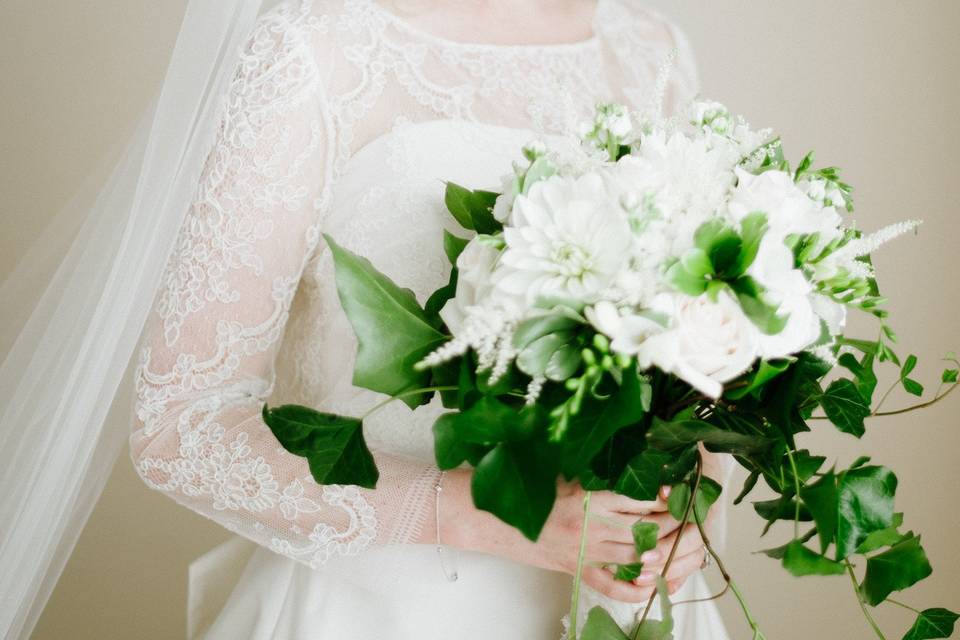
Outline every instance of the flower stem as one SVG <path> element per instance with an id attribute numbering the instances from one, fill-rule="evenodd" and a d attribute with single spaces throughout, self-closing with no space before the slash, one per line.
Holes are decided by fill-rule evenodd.
<path id="1" fill-rule="evenodd" d="M 436 386 L 413 389 L 401 392 L 389 397 L 373 406 L 373 407 L 360 416 L 360 421 L 364 420 L 377 411 L 395 400 L 411 395 L 430 392 L 452 390 L 456 390 L 460 387 L 447 385 L 449 386 Z"/>
<path id="2" fill-rule="evenodd" d="M 667 559 L 661 572 L 661 575 L 666 575 L 673 561 L 679 546 L 682 537 L 690 518 L 699 488 L 703 473 L 702 464 L 702 459 L 698 451 L 695 478 L 690 498 L 687 502 L 675 539 Z M 633 640 L 637 640 L 643 624 L 649 614 L 657 594 L 655 590 L 651 595 L 639 620 L 633 636 Z"/>
<path id="3" fill-rule="evenodd" d="M 694 519 L 698 528 L 701 538 L 707 551 L 713 559 L 726 584 L 724 589 L 717 597 L 725 593 L 728 587 L 736 598 L 754 635 L 753 640 L 765 640 L 765 637 L 760 630 L 759 626 L 748 606 L 744 597 L 728 572 L 721 558 L 712 545 L 703 523 L 694 511 Z M 703 464 L 698 451 L 698 467 Z"/>
<path id="4" fill-rule="evenodd" d="M 848 559 L 843 559 L 852 583 L 855 594 L 862 612 L 867 621 L 877 636 L 881 640 L 886 640 L 885 636 L 867 609 L 859 588 L 852 564 Z"/>
<path id="5" fill-rule="evenodd" d="M 795 539 L 799 538 L 800 502 L 800 484 L 798 468 L 797 468 L 792 449 L 787 446 L 787 454 L 792 470 L 795 488 L 795 506 L 794 529 L 794 537 Z"/>
<path id="6" fill-rule="evenodd" d="M 886 602 L 890 603 L 911 611 L 919 615 L 923 613 L 921 611 L 911 606 L 888 597 L 885 601 Z"/>
<path id="7" fill-rule="evenodd" d="M 577 618 L 582 575 L 585 558 L 587 537 L 587 529 L 589 522 L 590 514 L 589 510 L 591 495 L 589 491 L 585 493 L 583 501 L 583 517 L 580 538 L 580 542 L 576 570 L 574 577 L 571 599 L 570 624 L 570 631 L 569 636 L 571 640 L 576 640 L 578 631 L 577 624 Z"/>

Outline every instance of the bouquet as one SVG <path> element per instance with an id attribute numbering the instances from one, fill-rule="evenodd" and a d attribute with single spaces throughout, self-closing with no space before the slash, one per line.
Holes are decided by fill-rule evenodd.
<path id="1" fill-rule="evenodd" d="M 835 168 L 816 168 L 810 154 L 792 169 L 771 130 L 755 130 L 717 102 L 697 101 L 673 118 L 647 117 L 615 104 L 602 104 L 577 139 L 529 144 L 498 194 L 447 184 L 444 202 L 465 236 L 444 232 L 442 243 L 452 265 L 449 281 L 421 306 L 413 295 L 328 237 L 341 302 L 359 340 L 354 383 L 417 407 L 438 392 L 447 411 L 434 424 L 436 462 L 443 470 L 471 464 L 473 501 L 535 541 L 552 509 L 558 477 L 579 481 L 586 490 L 611 490 L 638 500 L 655 500 L 659 487 L 670 484 L 669 511 L 682 524 L 696 523 L 729 589 L 737 597 L 756 638 L 764 638 L 742 595 L 711 544 L 702 524 L 722 485 L 703 473 L 701 449 L 730 454 L 749 474 L 734 503 L 741 503 L 761 479 L 778 497 L 752 504 L 767 530 L 780 520 L 792 524 L 786 543 L 764 552 L 796 576 L 848 574 L 859 606 L 878 638 L 884 637 L 869 611 L 932 573 L 919 535 L 902 529 L 903 515 L 895 510 L 896 475 L 862 457 L 847 467 L 827 466 L 827 457 L 803 448 L 798 440 L 815 424 L 828 423 L 857 439 L 864 434 L 866 418 L 884 413 L 874 399 L 878 364 L 898 368 L 896 384 L 920 397 L 924 387 L 910 376 L 917 358 L 900 359 L 871 262 L 871 252 L 919 224 L 910 220 L 867 234 L 844 221 L 853 208 L 850 189 Z M 375 486 L 377 469 L 363 439 L 361 420 L 289 405 L 264 409 L 264 419 L 287 451 L 306 457 L 316 482 Z M 573 591 L 570 633 L 583 639 L 671 638 L 669 599 L 660 581 L 662 620 L 649 619 L 650 603 L 632 627 L 622 630 L 600 606 L 576 624 L 582 553 Z M 921 609 L 905 640 L 949 637 L 958 616 L 945 608 Z M 656 523 L 638 522 L 633 528 L 638 562 L 616 567 L 616 577 L 631 581 L 643 568 L 638 557 L 657 543 Z M 849 312 L 863 312 L 877 319 L 877 337 L 867 340 L 844 335 Z M 898 413 L 938 402 L 956 388 L 960 363 L 952 354 L 934 398 Z M 584 532 L 590 518 L 587 493 Z"/>

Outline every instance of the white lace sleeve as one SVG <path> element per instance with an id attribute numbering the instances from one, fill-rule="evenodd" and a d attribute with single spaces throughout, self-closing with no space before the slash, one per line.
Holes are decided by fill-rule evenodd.
<path id="1" fill-rule="evenodd" d="M 288 4 L 262 18 L 245 49 L 225 105 L 222 124 L 165 275 L 144 336 L 136 380 L 136 412 L 131 439 L 131 457 L 146 484 L 227 528 L 276 551 L 315 567 L 333 555 L 352 555 L 374 543 L 411 543 L 433 508 L 432 486 L 436 468 L 378 454 L 381 476 L 376 491 L 315 484 L 305 461 L 284 451 L 261 419 L 261 408 L 274 383 L 274 362 L 300 276 L 318 241 L 320 220 L 329 187 L 328 159 L 334 125 L 324 100 L 322 59 L 317 47 L 328 25 Z"/>

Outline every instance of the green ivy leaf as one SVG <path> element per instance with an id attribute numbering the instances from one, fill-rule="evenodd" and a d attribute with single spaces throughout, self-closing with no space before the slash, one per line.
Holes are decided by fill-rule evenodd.
<path id="1" fill-rule="evenodd" d="M 861 438 L 865 432 L 864 420 L 872 413 L 870 407 L 865 401 L 863 396 L 854 383 L 848 379 L 840 379 L 831 383 L 820 399 L 820 403 L 831 422 L 841 431 Z"/>
<path id="2" fill-rule="evenodd" d="M 663 452 L 648 449 L 633 457 L 624 468 L 614 488 L 615 492 L 627 496 L 636 500 L 649 501 L 655 500 L 660 489 L 663 484 L 662 473 L 665 466 L 672 460 L 672 456 Z"/>
<path id="3" fill-rule="evenodd" d="M 752 470 L 744 481 L 740 492 L 736 497 L 733 502 L 734 505 L 739 505 L 754 488 L 761 474 L 756 470 Z"/>
<path id="4" fill-rule="evenodd" d="M 451 264 L 455 266 L 457 259 L 469 242 L 469 240 L 461 238 L 444 229 L 443 232 L 443 247 L 446 255 Z"/>
<path id="5" fill-rule="evenodd" d="M 700 441 L 704 443 L 710 451 L 730 453 L 742 455 L 758 452 L 768 448 L 773 443 L 770 439 L 760 436 L 743 434 L 719 428 L 706 422 L 697 420 L 685 420 L 668 422 L 655 418 L 647 436 L 650 445 L 662 450 L 674 450 Z"/>
<path id="6" fill-rule="evenodd" d="M 672 604 L 669 598 L 667 583 L 663 576 L 658 576 L 656 589 L 660 601 L 662 620 L 647 619 L 638 627 L 633 635 L 634 640 L 673 640 L 673 633 L 674 622 L 672 614 Z"/>
<path id="7" fill-rule="evenodd" d="M 836 475 L 831 471 L 822 476 L 817 482 L 807 486 L 801 487 L 801 499 L 813 517 L 820 540 L 821 553 L 825 553 L 827 549 L 836 536 L 837 526 L 839 518 L 838 508 L 839 494 Z"/>
<path id="8" fill-rule="evenodd" d="M 909 537 L 913 534 L 901 534 L 898 530 L 903 522 L 903 513 L 895 513 L 893 521 L 890 527 L 873 532 L 866 537 L 856 550 L 857 554 L 866 554 L 887 546 L 892 546 Z"/>
<path id="9" fill-rule="evenodd" d="M 449 211 L 463 228 L 476 231 L 480 234 L 493 234 L 503 229 L 502 225 L 492 216 L 492 210 L 498 194 L 481 190 L 473 191 L 451 182 L 447 182 L 445 194 L 445 203 Z"/>
<path id="10" fill-rule="evenodd" d="M 445 470 L 455 469 L 468 460 L 476 459 L 478 455 L 484 451 L 484 446 L 464 440 L 457 431 L 460 413 L 447 413 L 438 417 L 433 426 L 434 442 L 434 452 L 438 468 Z"/>
<path id="11" fill-rule="evenodd" d="M 722 489 L 720 484 L 706 476 L 702 476 L 691 514 L 691 522 L 698 520 L 702 523 L 706 520 L 710 506 L 719 498 Z M 687 504 L 690 499 L 692 489 L 689 483 L 684 482 L 673 486 L 667 502 L 669 512 L 677 521 L 682 520 Z"/>
<path id="12" fill-rule="evenodd" d="M 948 638 L 953 634 L 955 624 L 960 616 L 952 611 L 942 608 L 932 608 L 921 611 L 914 624 L 904 636 L 903 640 L 930 640 Z"/>
<path id="13" fill-rule="evenodd" d="M 946 384 L 958 382 L 958 376 L 960 376 L 960 370 L 956 369 L 945 369 L 942 374 L 941 381 Z"/>
<path id="14" fill-rule="evenodd" d="M 860 588 L 861 593 L 870 605 L 875 606 L 884 601 L 890 593 L 908 588 L 931 574 L 932 568 L 921 545 L 919 537 L 911 537 L 900 542 L 884 552 L 868 558 L 866 573 Z"/>
<path id="15" fill-rule="evenodd" d="M 838 359 L 838 363 L 849 370 L 855 377 L 857 390 L 859 391 L 865 403 L 869 406 L 872 402 L 873 395 L 878 382 L 876 375 L 873 368 L 875 356 L 871 354 L 865 354 L 859 362 L 852 353 L 844 353 Z"/>
<path id="16" fill-rule="evenodd" d="M 799 577 L 810 575 L 839 575 L 845 572 L 844 564 L 829 559 L 811 550 L 797 539 L 787 545 L 781 564 L 794 576 Z"/>
<path id="17" fill-rule="evenodd" d="M 836 541 L 837 561 L 847 557 L 872 533 L 890 527 L 894 520 L 894 500 L 897 484 L 896 476 L 889 469 L 879 466 L 867 466 L 847 471 L 840 475 L 839 483 L 837 536 Z"/>
<path id="18" fill-rule="evenodd" d="M 900 380 L 902 385 L 907 392 L 918 397 L 923 395 L 923 386 L 918 382 L 908 377 L 915 367 L 917 363 L 917 357 L 912 354 L 905 360 L 900 372 Z"/>
<path id="19" fill-rule="evenodd" d="M 659 537 L 659 525 L 654 522 L 646 522 L 642 520 L 638 520 L 631 528 L 636 555 L 639 557 L 646 552 L 656 548 Z"/>
<path id="20" fill-rule="evenodd" d="M 375 269 L 369 261 L 341 247 L 328 235 L 323 234 L 333 255 L 337 288 L 341 304 L 356 334 L 358 346 L 352 381 L 354 385 L 393 396 L 405 390 L 426 386 L 430 379 L 430 371 L 417 371 L 413 366 L 447 339 L 432 326 L 425 312 L 419 306 L 411 290 L 400 288 L 387 277 Z M 413 409 L 424 401 L 424 395 L 401 398 Z"/>
<path id="21" fill-rule="evenodd" d="M 363 437 L 361 420 L 322 412 L 298 405 L 285 405 L 271 409 L 265 404 L 262 411 L 262 418 L 286 451 L 307 459 L 312 477 L 319 484 L 354 485 L 370 489 L 375 488 L 379 475 L 376 465 Z"/>
<path id="22" fill-rule="evenodd" d="M 724 396 L 731 400 L 738 400 L 748 395 L 756 393 L 772 380 L 787 370 L 793 361 L 793 359 L 787 360 L 761 361 L 755 371 L 749 373 L 745 378 L 746 385 L 732 388 L 725 392 Z"/>
<path id="23" fill-rule="evenodd" d="M 556 497 L 556 484 L 558 471 L 557 452 L 545 440 L 513 443 L 500 443 L 484 456 L 474 470 L 472 482 L 472 493 L 474 504 L 477 508 L 492 513 L 506 523 L 518 529 L 531 541 L 536 541 L 549 515 Z"/>
<path id="24" fill-rule="evenodd" d="M 562 467 L 566 476 L 570 478 L 576 477 L 583 469 L 588 468 L 592 460 L 616 432 L 629 425 L 639 422 L 644 415 L 643 386 L 635 367 L 629 367 L 623 371 L 621 383 L 609 399 L 602 400 L 589 396 L 585 397 L 579 413 L 571 417 L 563 440 L 562 457 Z"/>
<path id="25" fill-rule="evenodd" d="M 590 610 L 586 621 L 579 635 L 580 640 L 631 640 L 629 636 L 623 631 L 617 623 L 606 610 L 599 606 L 596 606 Z"/>

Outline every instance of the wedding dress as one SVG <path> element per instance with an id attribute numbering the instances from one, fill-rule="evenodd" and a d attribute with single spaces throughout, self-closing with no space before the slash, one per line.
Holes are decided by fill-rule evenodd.
<path id="1" fill-rule="evenodd" d="M 421 640 L 498 638 L 533 640 L 558 638 L 569 600 L 570 577 L 477 553 L 457 552 L 459 580 L 448 582 L 433 546 L 410 543 L 433 522 L 438 471 L 433 463 L 431 425 L 441 409 L 438 401 L 414 410 L 396 401 L 367 419 L 364 430 L 382 473 L 376 490 L 315 484 L 304 460 L 285 452 L 261 420 L 261 405 L 295 403 L 346 415 L 360 415 L 383 397 L 350 384 L 356 341 L 336 294 L 331 257 L 320 234 L 327 233 L 415 294 L 421 302 L 448 279 L 449 267 L 441 245 L 441 229 L 464 235 L 443 207 L 443 180 L 495 190 L 527 141 L 571 134 L 600 100 L 617 100 L 641 109 L 659 94 L 668 108 L 691 96 L 697 87 L 693 62 L 683 35 L 665 19 L 626 0 L 599 0 L 590 39 L 567 44 L 506 46 L 458 42 L 416 29 L 403 16 L 368 0 L 285 1 L 262 17 L 245 48 L 222 110 L 222 124 L 148 321 L 135 374 L 136 404 L 130 454 L 144 482 L 255 544 L 234 542 L 203 557 L 191 569 L 191 634 L 211 640 L 331 638 Z M 675 610 L 677 640 L 727 640 L 713 602 L 680 606 Z M 673 599 L 682 600 L 710 595 L 702 576 L 696 573 Z M 667 86 L 657 86 L 659 71 L 672 52 L 678 52 Z"/>

